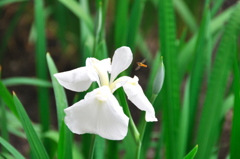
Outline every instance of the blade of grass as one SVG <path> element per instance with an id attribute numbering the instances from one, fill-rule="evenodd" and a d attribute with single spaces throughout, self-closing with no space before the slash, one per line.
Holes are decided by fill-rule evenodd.
<path id="1" fill-rule="evenodd" d="M 197 28 L 197 25 L 193 15 L 189 9 L 188 8 L 184 1 L 180 0 L 175 0 L 173 1 L 174 7 L 176 10 L 180 15 L 188 26 L 192 33 L 193 31 L 193 33 L 196 32 Z"/>
<path id="2" fill-rule="evenodd" d="M 45 80 L 33 78 L 21 77 L 12 77 L 14 78 L 9 78 L 2 80 L 2 81 L 5 86 L 9 86 L 24 85 L 30 85 L 42 87 L 52 87 L 52 84 L 49 82 Z"/>
<path id="3" fill-rule="evenodd" d="M 53 14 L 55 15 L 57 24 L 58 24 L 57 32 L 58 40 L 59 40 L 61 45 L 60 46 L 64 51 L 65 52 L 67 45 L 66 37 L 67 25 L 68 25 L 66 15 L 67 17 L 67 9 L 63 4 L 58 1 L 55 1 L 53 2 L 55 6 L 54 5 L 54 10 L 55 10 Z"/>
<path id="4" fill-rule="evenodd" d="M 21 155 L 22 154 L 18 152 L 11 144 L 7 142 L 4 138 L 0 137 L 0 142 L 13 156 L 18 159 L 26 159 Z"/>
<path id="5" fill-rule="evenodd" d="M 236 53 L 236 57 L 234 60 L 234 84 L 234 97 L 235 95 L 234 102 L 233 114 L 232 125 L 231 133 L 230 146 L 230 159 L 240 158 L 240 143 L 239 145 L 240 138 L 239 133 L 240 135 L 240 122 L 239 124 L 240 118 L 240 83 L 239 67 L 237 59 L 238 59 L 238 53 L 239 52 L 235 51 Z M 238 45 L 235 45 L 235 50 L 237 50 L 236 46 Z"/>
<path id="6" fill-rule="evenodd" d="M 58 73 L 57 69 L 50 55 L 48 53 L 47 56 L 46 56 L 50 74 L 52 80 L 55 97 L 57 109 L 58 125 L 59 131 L 60 129 L 60 134 L 58 146 L 58 158 L 62 159 L 67 158 L 71 159 L 72 157 L 72 146 L 71 148 L 72 142 L 72 134 L 68 129 L 64 123 L 64 115 L 65 117 L 64 108 L 65 110 L 68 106 L 66 95 L 64 90 L 62 86 L 61 86 L 53 75 L 56 73 Z"/>
<path id="7" fill-rule="evenodd" d="M 197 39 L 197 37 L 198 33 L 196 33 L 187 43 L 185 47 L 179 51 L 178 64 L 180 72 L 180 79 L 181 79 L 186 71 L 192 60 L 194 56 L 194 50 Z M 222 30 L 222 27 L 229 18 L 230 17 L 235 6 L 233 6 L 228 9 L 224 11 L 211 21 L 210 28 L 210 33 L 207 34 L 210 34 L 212 37 L 213 41 L 212 44 L 215 44 L 217 41 L 217 39 L 214 35 L 218 33 Z M 216 39 L 215 42 L 214 39 L 215 39 Z"/>
<path id="8" fill-rule="evenodd" d="M 164 99 L 165 97 L 163 108 L 163 116 L 165 136 L 166 154 L 166 158 L 171 159 L 177 159 L 180 157 L 177 149 L 176 142 L 178 140 L 177 131 L 179 123 L 180 103 L 180 88 L 178 76 L 177 63 L 176 44 L 175 46 L 176 38 L 175 23 L 173 6 L 172 1 L 166 0 L 159 0 L 159 29 L 160 35 L 159 35 L 161 50 L 164 59 L 165 71 L 165 78 L 163 87 Z"/>
<path id="9" fill-rule="evenodd" d="M 183 158 L 186 159 L 194 159 L 195 156 L 198 150 L 198 145 L 197 145 Z"/>
<path id="10" fill-rule="evenodd" d="M 199 150 L 196 157 L 199 159 L 205 158 L 209 158 L 211 154 L 214 145 L 216 141 L 216 136 L 218 136 L 218 129 L 220 117 L 222 109 L 222 104 L 225 91 L 225 87 L 227 82 L 227 76 L 231 66 L 233 58 L 234 53 L 228 50 L 232 50 L 232 41 L 236 38 L 234 38 L 237 34 L 239 30 L 240 26 L 240 19 L 238 18 L 238 14 L 240 11 L 240 3 L 238 3 L 230 19 L 229 20 L 224 33 L 221 41 L 218 48 L 215 60 L 211 74 L 205 101 L 200 121 L 197 139 L 197 142 L 199 146 Z"/>
<path id="11" fill-rule="evenodd" d="M 213 5 L 212 4 L 213 8 L 211 9 L 211 13 L 213 17 L 218 11 L 222 5 L 224 1 L 225 0 L 214 0 Z"/>
<path id="12" fill-rule="evenodd" d="M 17 118 L 18 116 L 18 114 L 14 104 L 13 99 L 10 93 L 3 83 L 2 82 L 0 79 L 0 95 L 3 101 L 8 107 Z"/>
<path id="13" fill-rule="evenodd" d="M 136 40 L 138 30 L 139 32 L 139 27 L 141 19 L 142 19 L 142 15 L 145 4 L 145 0 L 134 0 L 132 9 L 130 15 L 128 26 L 127 39 L 127 43 L 126 43 L 131 49 L 133 53 L 135 52 Z"/>
<path id="14" fill-rule="evenodd" d="M 9 141 L 9 136 L 7 123 L 6 112 L 6 107 L 1 98 L 0 99 L 0 114 L 1 112 L 0 117 L 0 129 L 1 131 L 0 136 L 7 141 Z M 2 152 L 6 152 L 6 150 L 0 146 L 0 150 L 2 150 Z"/>
<path id="15" fill-rule="evenodd" d="M 94 39 L 93 34 L 94 36 L 93 30 L 90 30 L 90 29 L 84 21 L 80 19 L 79 21 L 80 23 L 80 51 L 81 53 L 79 57 L 81 58 L 80 61 L 80 65 L 84 65 L 87 57 L 92 57 L 94 41 Z M 87 0 L 80 0 L 79 2 L 82 7 L 82 8 L 86 14 L 90 15 L 89 11 L 89 7 L 88 2 Z"/>
<path id="16" fill-rule="evenodd" d="M 188 147 L 192 147 L 192 141 L 194 141 L 194 136 L 193 138 L 194 133 L 195 123 L 197 114 L 197 110 L 199 101 L 199 96 L 201 88 L 203 82 L 204 72 L 206 66 L 207 58 L 208 53 L 207 50 L 203 49 L 209 41 L 209 39 L 207 39 L 207 30 L 209 29 L 209 25 L 210 17 L 209 8 L 205 8 L 204 10 L 203 17 L 199 31 L 198 36 L 198 38 L 195 47 L 194 55 L 193 64 L 191 72 L 189 99 L 189 114 L 188 141 Z M 179 145 L 180 148 L 184 145 Z M 186 152 L 182 153 L 184 155 L 185 153 Z"/>
<path id="17" fill-rule="evenodd" d="M 45 26 L 45 19 L 44 15 L 45 15 L 44 9 L 43 0 L 34 0 L 34 7 L 35 25 L 37 34 L 36 45 L 35 50 L 36 48 L 36 67 L 37 77 L 40 79 L 47 80 L 47 68 L 45 56 L 46 52 L 46 45 Z M 38 100 L 40 115 L 40 120 L 42 127 L 42 131 L 44 132 L 49 130 L 50 121 L 49 102 L 49 90 L 46 88 L 40 88 L 39 86 L 38 91 Z"/>
<path id="18" fill-rule="evenodd" d="M 104 155 L 105 153 L 105 151 L 104 151 L 106 148 L 105 139 L 99 136 L 96 136 L 95 151 L 95 157 L 93 158 L 98 159 L 105 159 Z"/>
<path id="19" fill-rule="evenodd" d="M 72 134 L 67 127 L 64 122 L 63 120 L 60 128 L 60 132 L 58 144 L 58 155 L 57 155 L 59 159 L 72 159 L 72 142 L 73 144 L 72 137 L 73 135 Z"/>
<path id="20" fill-rule="evenodd" d="M 150 66 L 152 65 L 151 61 L 153 61 L 152 53 L 150 51 L 145 41 L 144 42 L 144 38 L 142 34 L 140 33 L 138 33 L 137 36 L 137 47 L 141 50 L 141 54 L 144 58 L 145 59 L 147 60 L 145 61 L 149 61 L 148 65 Z M 154 68 L 153 66 L 152 68 Z"/>
<path id="21" fill-rule="evenodd" d="M 180 158 L 183 158 L 186 153 L 187 149 L 187 146 L 189 135 L 188 131 L 189 127 L 189 120 L 193 120 L 190 117 L 190 112 L 189 114 L 190 108 L 190 104 L 189 100 L 190 96 L 190 81 L 191 80 L 187 79 L 185 89 L 183 102 L 183 106 L 182 111 L 180 117 L 179 134 L 179 142 L 178 140 L 179 154 Z"/>
<path id="22" fill-rule="evenodd" d="M 31 122 L 23 106 L 17 97 L 15 93 L 13 93 L 13 97 L 14 103 L 16 107 L 21 122 L 27 137 L 30 147 L 32 153 L 35 158 L 42 158 L 47 159 L 49 158 L 47 153 L 42 143 L 38 137 L 36 132 L 35 131 Z"/>
<path id="23" fill-rule="evenodd" d="M 128 23 L 127 18 L 128 14 L 129 2 L 128 0 L 119 0 L 121 1 L 116 1 L 116 6 L 115 21 L 114 34 L 114 38 L 115 44 L 114 42 L 115 48 L 116 48 L 120 47 L 124 45 L 126 45 L 127 33 L 127 25 Z"/>

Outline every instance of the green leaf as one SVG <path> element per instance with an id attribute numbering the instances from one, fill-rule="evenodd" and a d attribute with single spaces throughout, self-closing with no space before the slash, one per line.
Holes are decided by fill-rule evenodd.
<path id="1" fill-rule="evenodd" d="M 14 104 L 12 96 L 9 92 L 5 86 L 0 79 L 0 95 L 2 99 L 4 102 L 13 113 L 17 118 L 18 116 L 18 114 Z"/>
<path id="2" fill-rule="evenodd" d="M 178 141 L 177 132 L 179 124 L 180 104 L 180 87 L 179 76 L 177 68 L 177 60 L 176 43 L 175 45 L 176 39 L 176 33 L 174 13 L 172 1 L 166 0 L 159 0 L 159 24 L 160 22 L 159 33 L 161 52 L 164 60 L 165 70 L 165 79 L 163 87 L 163 93 L 164 98 L 163 109 L 163 118 L 165 135 L 166 155 L 166 159 L 177 159 L 180 157 L 178 153 L 178 149 L 176 145 L 176 141 Z"/>
<path id="3" fill-rule="evenodd" d="M 16 107 L 21 122 L 27 137 L 32 153 L 35 158 L 42 158 L 47 159 L 49 158 L 47 153 L 35 130 L 34 129 L 32 124 L 23 106 L 17 97 L 15 93 L 14 92 L 13 97 L 14 103 Z"/>
<path id="4" fill-rule="evenodd" d="M 139 30 L 140 20 L 141 22 L 144 7 L 145 5 L 145 0 L 134 0 L 133 6 L 131 11 L 128 25 L 127 42 L 126 44 L 132 49 L 133 53 L 135 52 L 135 48 L 136 42 L 137 33 Z"/>
<path id="5" fill-rule="evenodd" d="M 194 50 L 197 39 L 198 32 L 192 36 L 192 37 L 187 43 L 184 48 L 179 51 L 178 63 L 180 74 L 180 80 L 184 75 L 184 74 L 188 68 L 189 66 L 189 65 L 194 57 Z M 213 43 L 214 45 L 216 41 L 217 43 L 216 33 L 218 33 L 222 30 L 222 26 L 224 25 L 231 15 L 233 10 L 234 10 L 235 6 L 233 6 L 228 9 L 224 11 L 212 20 L 211 19 L 210 28 L 208 31 L 210 30 L 210 35 L 214 37 L 211 39 L 216 39 Z"/>
<path id="6" fill-rule="evenodd" d="M 128 22 L 127 19 L 129 4 L 129 0 L 119 0 L 121 1 L 116 1 L 115 25 L 114 30 L 114 37 L 115 43 L 114 41 L 115 48 L 122 47 L 120 46 L 126 45 L 127 33 L 127 26 Z"/>
<path id="7" fill-rule="evenodd" d="M 61 159 L 67 159 L 65 158 L 71 159 L 72 157 L 72 134 L 67 127 L 64 122 L 63 120 L 62 123 L 62 124 L 60 128 L 60 133 L 58 145 L 58 158 Z"/>
<path id="8" fill-rule="evenodd" d="M 0 127 L 1 133 L 0 133 L 3 138 L 4 139 L 8 141 L 9 141 L 9 137 L 8 126 L 9 123 L 7 121 L 7 111 L 6 107 L 1 98 L 0 99 Z"/>
<path id="9" fill-rule="evenodd" d="M 93 24 L 90 16 L 88 15 L 90 14 L 86 14 L 85 9 L 83 9 L 83 8 L 79 3 L 78 5 L 77 1 L 71 0 L 59 0 L 59 2 L 60 2 L 72 12 L 80 19 L 83 21 L 84 21 L 91 31 L 92 33 L 93 31 Z"/>
<path id="10" fill-rule="evenodd" d="M 174 0 L 173 2 L 174 6 L 176 9 L 176 10 L 180 15 L 185 22 L 188 26 L 190 30 L 194 33 L 197 29 L 197 25 L 193 15 L 183 0 Z"/>
<path id="11" fill-rule="evenodd" d="M 228 77 L 231 65 L 233 64 L 233 60 L 235 52 L 233 50 L 233 45 L 232 44 L 234 40 L 240 29 L 240 20 L 238 17 L 240 10 L 240 3 L 238 3 L 224 31 L 224 33 L 218 48 L 213 68 L 210 75 L 208 87 L 204 104 L 201 116 L 198 132 L 197 141 L 198 146 L 199 144 L 199 149 L 198 153 L 196 157 L 199 159 L 210 158 L 212 151 L 218 136 L 219 136 L 219 125 L 221 114 L 223 107 L 222 103 L 223 103 L 224 96 Z"/>
<path id="12" fill-rule="evenodd" d="M 46 19 L 44 16 L 46 15 L 44 11 L 44 0 L 34 0 L 34 20 L 36 29 L 37 37 L 35 42 L 36 46 L 35 45 L 36 55 L 36 70 L 37 78 L 41 79 L 46 80 L 48 79 L 47 68 L 45 55 L 46 53 L 46 42 L 45 23 Z M 44 88 L 38 87 L 38 103 L 40 118 L 40 122 L 42 126 L 42 131 L 44 132 L 49 130 L 50 125 L 50 121 L 49 100 L 50 102 L 49 96 L 49 92 L 48 88 Z"/>
<path id="13" fill-rule="evenodd" d="M 204 49 L 208 48 L 207 47 L 207 43 L 208 45 L 210 40 L 211 39 L 207 38 L 207 30 L 209 30 L 210 14 L 208 10 L 210 9 L 206 8 L 203 14 L 204 14 L 198 34 L 198 36 L 195 47 L 194 54 L 193 64 L 191 72 L 189 96 L 189 115 L 188 113 L 189 118 L 188 123 L 189 121 L 188 134 L 188 143 L 191 145 L 187 147 L 191 147 L 193 143 L 191 142 L 195 139 L 193 138 L 194 134 L 194 128 L 197 114 L 197 110 L 199 101 L 199 96 L 201 89 L 203 81 L 204 73 L 204 71 L 207 65 L 207 62 L 211 60 L 207 60 L 208 55 L 209 53 L 211 58 L 211 53 Z M 183 145 L 179 145 L 180 148 Z M 181 153 L 184 154 L 184 152 Z"/>
<path id="14" fill-rule="evenodd" d="M 237 59 L 238 59 L 238 56 L 237 56 L 236 57 L 234 60 L 234 81 L 233 86 L 234 84 L 234 96 L 235 94 L 234 103 L 233 115 L 232 124 L 231 134 L 230 145 L 230 159 L 233 159 L 240 158 L 240 143 L 239 145 L 240 138 L 239 134 L 240 134 L 240 97 L 240 83 L 239 67 Z M 235 45 L 235 50 L 236 50 L 237 50 L 236 47 L 238 45 Z M 235 51 L 237 55 L 239 54 L 237 53 L 239 52 Z"/>
<path id="15" fill-rule="evenodd" d="M 0 138 L 0 142 L 13 156 L 18 159 L 25 159 L 13 146 L 1 137 Z"/>
<path id="16" fill-rule="evenodd" d="M 197 145 L 183 158 L 186 159 L 194 159 L 195 156 L 198 150 L 198 145 Z"/>
<path id="17" fill-rule="evenodd" d="M 2 80 L 2 81 L 5 86 L 9 86 L 24 85 L 30 85 L 44 87 L 52 87 L 52 84 L 49 82 L 45 80 L 33 78 L 19 77 L 12 77 L 14 78 L 9 78 Z"/>
<path id="18" fill-rule="evenodd" d="M 56 103 L 57 109 L 58 124 L 59 130 L 60 128 L 65 115 L 64 110 L 65 109 L 68 107 L 68 104 L 65 92 L 62 86 L 61 86 L 53 75 L 57 73 L 58 73 L 57 69 L 49 53 L 46 56 L 49 70 L 51 78 L 54 91 Z"/>
<path id="19" fill-rule="evenodd" d="M 59 159 L 70 158 L 68 159 L 72 158 L 72 153 L 71 149 L 72 141 L 72 134 L 69 130 L 64 123 L 64 115 L 65 117 L 64 108 L 65 110 L 68 106 L 66 95 L 64 90 L 62 86 L 61 86 L 53 75 L 56 73 L 58 73 L 57 69 L 49 53 L 46 56 L 50 74 L 52 81 L 55 96 L 57 111 L 58 123 L 58 127 L 60 131 L 59 141 L 58 146 L 58 157 Z"/>
<path id="20" fill-rule="evenodd" d="M 190 81 L 191 80 L 187 79 L 185 89 L 183 101 L 183 106 L 180 117 L 179 133 L 178 144 L 179 151 L 179 155 L 181 158 L 185 155 L 187 148 L 187 142 L 189 138 L 189 132 L 188 134 L 189 125 L 189 121 L 193 119 L 190 118 L 190 112 L 189 114 L 190 106 L 189 102 L 190 92 Z"/>

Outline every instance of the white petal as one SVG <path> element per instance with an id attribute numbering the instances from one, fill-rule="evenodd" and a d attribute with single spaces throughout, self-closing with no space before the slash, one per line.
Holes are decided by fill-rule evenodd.
<path id="1" fill-rule="evenodd" d="M 109 85 L 108 70 L 109 72 L 110 66 L 110 59 L 105 59 L 101 61 L 100 61 L 95 58 L 87 58 L 86 62 L 86 66 L 88 71 L 88 75 L 91 79 L 93 81 L 97 81 L 99 85 L 99 87 L 105 85 Z"/>
<path id="2" fill-rule="evenodd" d="M 102 65 L 100 66 L 103 66 L 105 70 L 107 70 L 110 74 L 111 70 L 111 66 L 112 68 L 111 63 L 111 59 L 110 58 L 104 59 L 98 62 Z"/>
<path id="3" fill-rule="evenodd" d="M 128 123 L 129 119 L 123 112 L 122 108 L 116 99 L 110 91 L 109 87 L 104 86 L 94 90 L 86 95 L 85 98 L 72 106 L 64 110 L 66 114 L 65 121 L 66 124 L 73 133 L 79 134 L 90 133 L 97 134 L 102 137 L 107 139 L 114 140 L 122 140 L 126 136 L 128 128 Z"/>
<path id="4" fill-rule="evenodd" d="M 89 76 L 88 76 L 86 67 L 82 67 L 72 70 L 59 73 L 54 74 L 54 76 L 58 81 L 61 85 L 67 89 L 78 92 L 81 92 L 87 90 L 90 86 L 92 82 L 92 80 L 90 80 Z"/>
<path id="5" fill-rule="evenodd" d="M 127 76 L 124 76 L 120 77 L 113 82 L 111 83 L 110 88 L 112 93 L 116 90 L 121 87 L 128 81 L 132 79 L 132 78 Z"/>
<path id="6" fill-rule="evenodd" d="M 134 104 L 141 110 L 146 111 L 145 121 L 157 121 L 157 118 L 155 117 L 155 113 L 154 109 L 152 105 L 147 98 L 144 93 L 141 87 L 138 83 L 138 79 L 136 76 L 130 80 L 123 85 L 124 90 L 127 95 L 128 99 Z"/>
<path id="7" fill-rule="evenodd" d="M 110 83 L 113 82 L 116 77 L 123 71 L 127 69 L 130 65 L 132 61 L 133 57 L 132 53 L 129 47 L 127 47 L 123 46 L 123 47 L 118 48 L 115 52 L 113 56 L 112 64 L 111 77 Z"/>

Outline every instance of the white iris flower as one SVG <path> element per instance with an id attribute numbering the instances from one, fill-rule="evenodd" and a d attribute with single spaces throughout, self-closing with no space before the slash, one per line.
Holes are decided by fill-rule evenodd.
<path id="1" fill-rule="evenodd" d="M 99 87 L 88 93 L 86 95 L 83 99 L 64 110 L 66 114 L 65 119 L 65 123 L 73 133 L 80 134 L 88 133 L 97 134 L 104 138 L 112 140 L 122 140 L 127 134 L 129 118 L 124 113 L 122 108 L 113 94 L 114 91 L 122 86 L 129 100 L 141 110 L 146 111 L 146 115 L 145 117 L 146 121 L 157 121 L 154 109 L 152 105 L 146 97 L 141 87 L 138 83 L 138 77 L 134 76 L 133 78 L 126 76 L 121 77 L 117 79 L 116 78 L 120 73 L 128 68 L 132 61 L 133 57 L 132 53 L 129 47 L 121 47 L 116 50 L 111 63 L 111 59 L 109 58 L 102 60 L 98 60 L 95 58 L 87 58 L 85 67 L 81 67 L 70 71 L 54 74 L 55 77 L 61 85 L 67 89 L 78 92 L 81 92 L 87 90 L 93 82 L 97 82 Z"/>

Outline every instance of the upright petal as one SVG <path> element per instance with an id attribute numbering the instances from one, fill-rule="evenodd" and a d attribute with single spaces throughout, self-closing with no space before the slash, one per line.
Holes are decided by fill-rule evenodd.
<path id="1" fill-rule="evenodd" d="M 138 83 L 138 77 L 134 76 L 135 77 L 130 79 L 132 80 L 127 81 L 123 86 L 124 90 L 127 95 L 128 99 L 141 110 L 146 111 L 145 121 L 157 121 L 157 118 L 155 117 L 155 113 L 154 109 L 152 105 L 147 98 L 144 93 L 141 87 Z"/>
<path id="2" fill-rule="evenodd" d="M 92 81 L 89 77 L 87 73 L 87 71 L 86 67 L 82 67 L 72 70 L 59 73 L 54 74 L 54 76 L 58 81 L 61 85 L 67 89 L 78 92 L 81 92 L 87 90 L 90 86 L 92 82 Z"/>
<path id="3" fill-rule="evenodd" d="M 73 133 L 79 134 L 90 133 L 97 134 L 104 138 L 112 140 L 122 140 L 126 136 L 128 128 L 128 118 L 123 112 L 122 108 L 116 99 L 110 91 L 109 87 L 104 86 L 94 90 L 86 95 L 85 98 L 72 106 L 64 110 L 66 114 L 65 121 L 66 124 Z"/>
<path id="4" fill-rule="evenodd" d="M 123 71 L 127 69 L 130 65 L 132 61 L 133 57 L 132 53 L 129 47 L 127 47 L 123 46 L 123 47 L 118 48 L 115 52 L 113 56 L 112 62 L 112 66 L 111 75 L 110 83 L 113 82 L 116 77 Z"/>
<path id="5" fill-rule="evenodd" d="M 87 58 L 86 63 L 87 71 L 88 69 L 88 74 L 92 81 L 97 81 L 99 85 L 99 87 L 105 85 L 109 85 L 109 81 L 108 72 L 111 68 L 110 67 L 110 59 L 105 59 L 101 61 L 95 58 Z"/>

